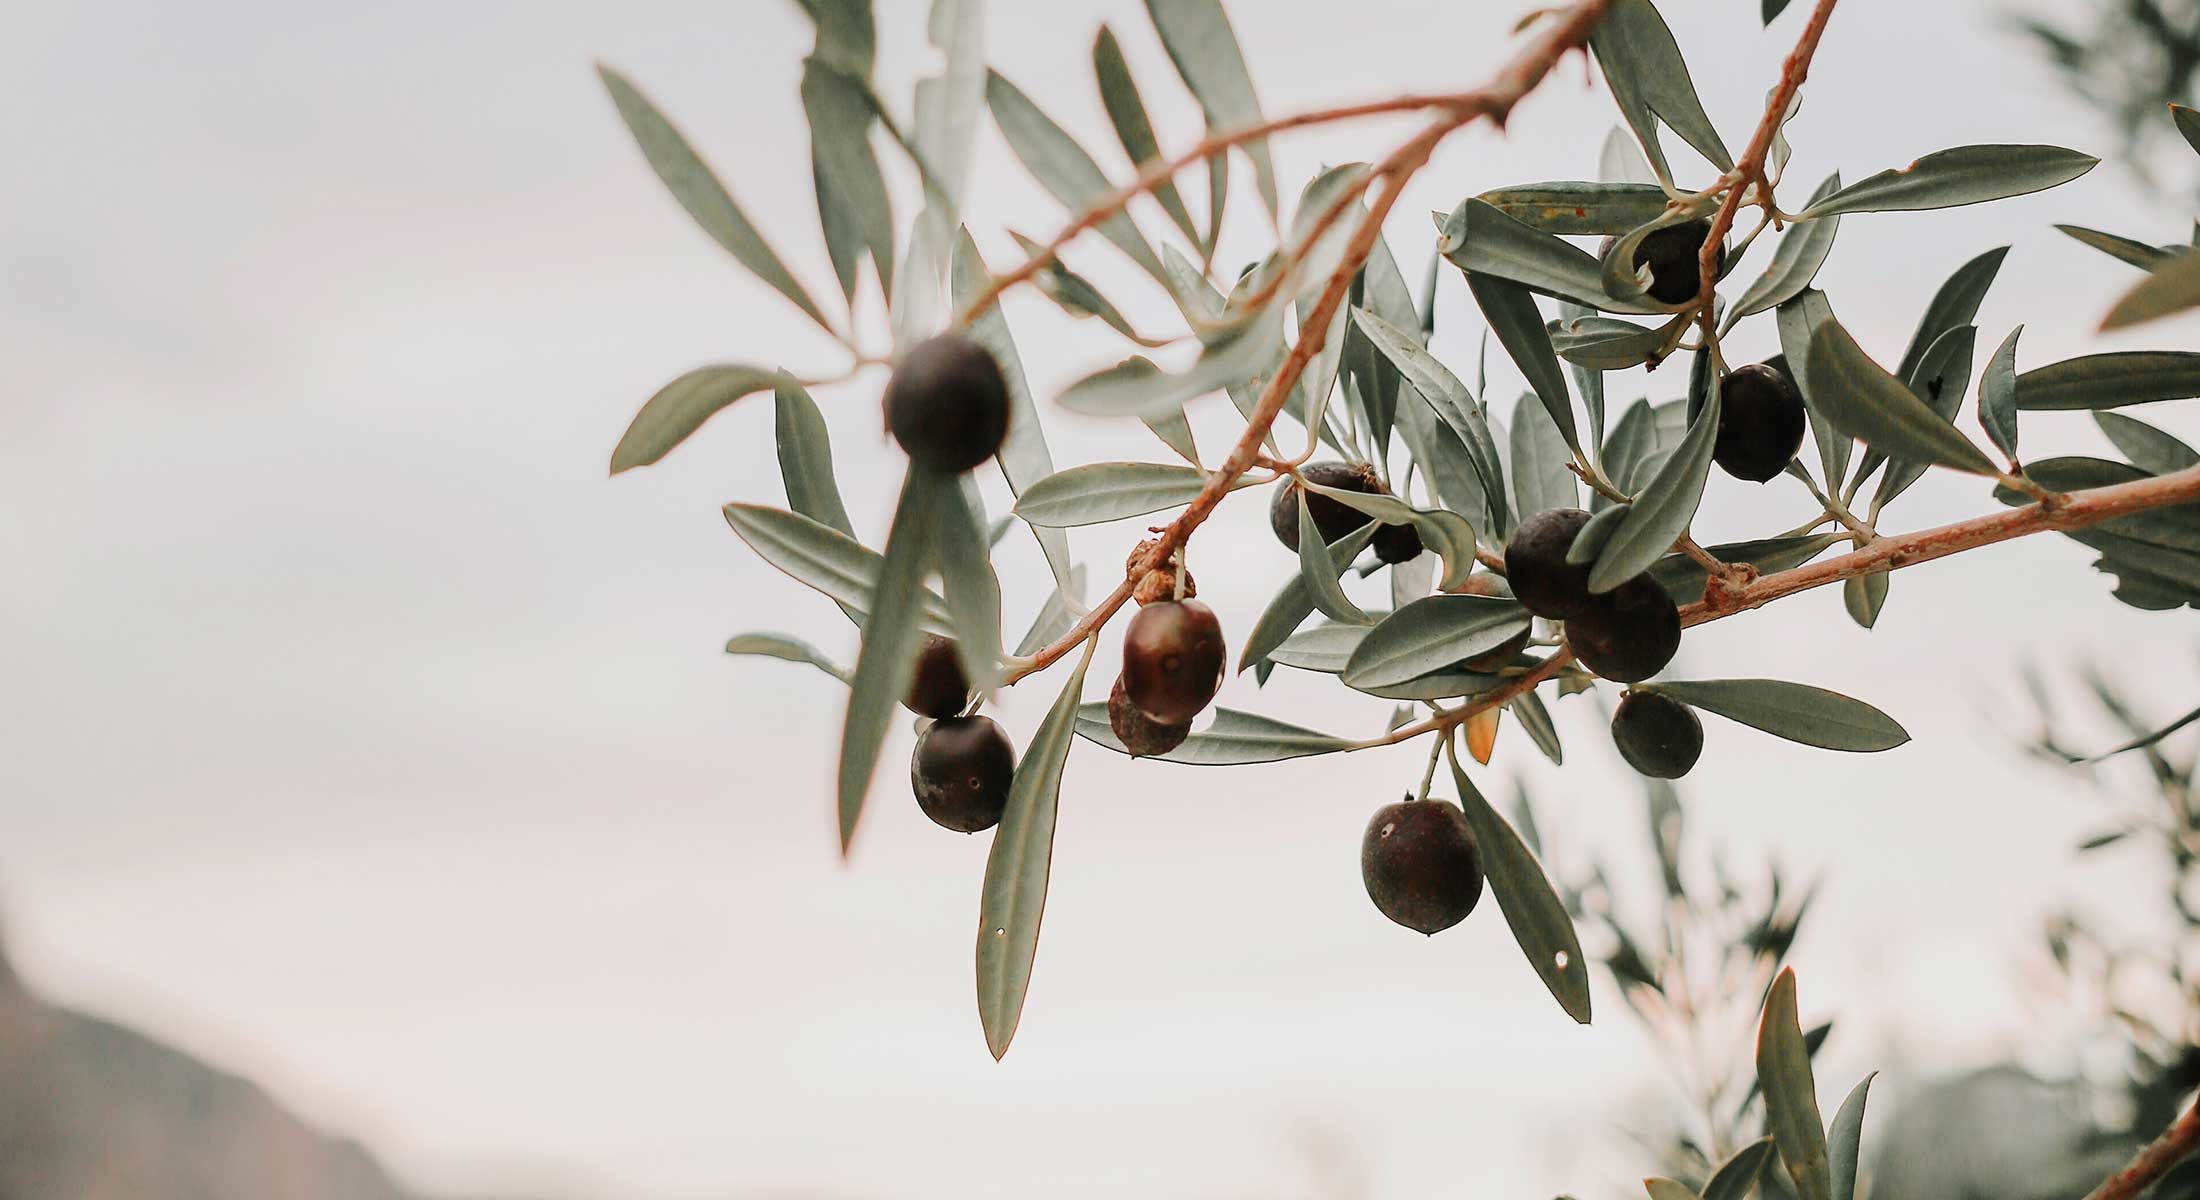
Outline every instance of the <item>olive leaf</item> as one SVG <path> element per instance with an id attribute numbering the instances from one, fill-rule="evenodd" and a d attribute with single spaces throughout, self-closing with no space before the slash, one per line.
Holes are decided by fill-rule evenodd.
<path id="1" fill-rule="evenodd" d="M 1951 329 L 1974 323 L 1979 308 L 2009 251 L 2008 246 L 1988 250 L 1972 258 L 1945 280 L 1924 312 L 1895 374 L 1904 380 L 1916 378 L 1925 353 Z"/>
<path id="2" fill-rule="evenodd" d="M 1483 192 L 1477 197 L 1515 220 L 1543 233 L 1580 236 L 1617 235 L 1653 220 L 1665 211 L 1668 197 L 1664 189 L 1653 183 L 1616 183 L 1565 181 L 1520 185 Z"/>
<path id="3" fill-rule="evenodd" d="M 1508 706 L 1518 719 L 1519 725 L 1529 736 L 1541 753 L 1555 765 L 1563 765 L 1563 752 L 1560 738 L 1553 720 L 1540 698 L 1531 690 L 1512 700 Z"/>
<path id="4" fill-rule="evenodd" d="M 1547 325 L 1553 347 L 1558 356 L 1577 367 L 1599 372 L 1625 369 L 1650 362 L 1663 348 L 1667 339 L 1663 328 L 1649 328 L 1613 318 L 1590 315 L 1566 318 Z"/>
<path id="5" fill-rule="evenodd" d="M 1303 488 L 1361 512 L 1386 525 L 1410 524 L 1420 533 L 1425 549 L 1435 551 L 1443 560 L 1444 572 L 1439 586 L 1447 590 L 1460 586 L 1471 571 L 1476 561 L 1476 540 L 1472 524 L 1458 513 L 1442 509 L 1420 510 L 1390 495 L 1353 492 L 1302 480 Z"/>
<path id="6" fill-rule="evenodd" d="M 734 503 L 723 506 L 723 513 L 733 531 L 769 565 L 863 615 L 872 611 L 873 597 L 883 566 L 882 556 L 842 533 L 799 514 L 754 504 Z M 924 589 L 921 620 L 927 631 L 945 633 L 948 627 L 947 609 L 939 595 Z"/>
<path id="7" fill-rule="evenodd" d="M 1701 1200 L 1745 1200 L 1756 1186 L 1775 1152 L 1773 1140 L 1768 1135 L 1743 1147 L 1717 1168 L 1705 1185 Z"/>
<path id="8" fill-rule="evenodd" d="M 1048 889 L 1062 775 L 1076 727 L 1082 687 L 1097 641 L 1090 640 L 1050 711 L 1034 733 L 1015 772 L 998 829 L 993 838 L 984 875 L 976 950 L 976 969 L 979 1015 L 989 1049 L 997 1061 L 1005 1054 L 1018 1027 L 1032 968 Z"/>
<path id="9" fill-rule="evenodd" d="M 1804 536 L 1775 538 L 1722 544 L 1706 547 L 1706 553 L 1722 562 L 1732 565 L 1748 564 L 1765 574 L 1791 569 L 1813 560 L 1825 550 L 1848 539 L 1845 531 Z M 1661 558 L 1648 572 L 1681 605 L 1702 599 L 1708 578 L 1704 568 L 1688 555 L 1677 553 Z"/>
<path id="10" fill-rule="evenodd" d="M 1569 391 L 1541 313 L 1531 292 L 1513 281 L 1469 271 L 1466 276 L 1469 289 L 1498 340 L 1528 382 L 1568 448 L 1579 455 L 1579 442 Z"/>
<path id="11" fill-rule="evenodd" d="M 1206 346 L 1192 365 L 1182 372 L 1163 371 L 1146 359 L 1136 358 L 1078 379 L 1056 400 L 1064 409 L 1089 415 L 1157 417 L 1180 410 L 1186 402 L 1209 393 L 1243 383 L 1265 373 L 1284 353 L 1283 327 L 1280 321 L 1254 320 Z"/>
<path id="12" fill-rule="evenodd" d="M 2019 325 L 2010 332 L 1989 361 L 1980 385 L 1979 418 L 1990 440 L 2013 462 L 2017 461 L 2019 444 L 2015 360 L 2018 343 L 2025 326 Z"/>
<path id="13" fill-rule="evenodd" d="M 1034 484 L 1019 497 L 1013 512 L 1035 526 L 1062 527 L 1094 524 L 1147 514 L 1187 504 L 1202 491 L 1207 475 L 1196 467 L 1143 462 L 1108 462 L 1083 465 L 1060 471 Z"/>
<path id="14" fill-rule="evenodd" d="M 998 672 L 1001 646 L 1002 601 L 1000 584 L 991 564 L 987 534 L 975 503 L 975 482 L 966 473 L 944 490 L 938 502 L 935 553 L 955 637 L 954 642 L 967 677 L 981 694 L 992 689 Z"/>
<path id="15" fill-rule="evenodd" d="M 1804 397 L 1813 437 L 1818 450 L 1821 467 L 1829 489 L 1837 489 L 1846 475 L 1853 447 L 1853 439 L 1836 429 L 1813 398 L 1807 367 L 1811 339 L 1818 327 L 1832 319 L 1831 310 L 1822 292 L 1808 288 L 1776 309 L 1776 323 L 1783 354 L 1776 360 Z"/>
<path id="16" fill-rule="evenodd" d="M 1055 473 L 1051 454 L 1015 341 L 999 304 L 989 305 L 971 317 L 964 332 L 992 355 L 1008 387 L 1011 405 L 1009 426 L 996 460 L 1013 493 L 1019 496 L 1027 489 Z M 990 274 L 967 228 L 957 231 L 949 272 L 951 294 L 957 307 L 967 309 L 990 283 Z M 1070 566 L 1067 536 L 1057 530 L 1038 528 L 1034 532 L 1058 587 L 1067 582 Z"/>
<path id="17" fill-rule="evenodd" d="M 829 432 L 817 405 L 794 377 L 782 370 L 775 381 L 775 446 L 789 509 L 852 537 L 853 529 L 841 497 L 834 472 Z"/>
<path id="18" fill-rule="evenodd" d="M 1879 752 L 1908 743 L 1909 735 L 1896 721 L 1867 703 L 1831 691 L 1802 684 L 1772 679 L 1728 679 L 1724 680 L 1670 681 L 1640 686 L 1640 690 L 1654 690 L 1686 704 L 1791 741 L 1834 751 Z"/>
<path id="19" fill-rule="evenodd" d="M 1262 115 L 1243 53 L 1220 0 L 1146 0 L 1146 10 L 1182 80 L 1201 106 L 1210 131 L 1238 130 L 1260 124 Z M 1275 214 L 1280 204 L 1266 138 L 1254 138 L 1239 145 L 1254 167 L 1256 188 L 1269 214 Z"/>
<path id="20" fill-rule="evenodd" d="M 2124 351 L 2082 356 L 2021 373 L 2016 379 L 2017 407 L 2021 410 L 2076 410 L 2114 408 L 2163 400 L 2200 397 L 2200 353 L 2169 351 Z"/>
<path id="21" fill-rule="evenodd" d="M 2098 163 L 2098 158 L 2060 147 L 2037 145 L 1972 145 L 1927 154 L 1904 168 L 1884 171 L 1809 204 L 1797 217 L 1808 219 L 1853 212 L 1916 211 L 1980 203 L 2046 190 L 2082 176 Z"/>
<path id="22" fill-rule="evenodd" d="M 1699 506 L 1710 468 L 1722 408 L 1721 387 L 1713 385 L 1703 411 L 1671 456 L 1637 495 L 1600 549 L 1587 583 L 1593 593 L 1608 592 L 1648 569 L 1668 552 L 1686 532 Z"/>
<path id="23" fill-rule="evenodd" d="M 810 643 L 784 635 L 757 632 L 737 635 L 725 642 L 725 653 L 732 655 L 764 656 L 811 665 L 845 684 L 852 681 L 850 670 L 837 664 Z"/>
<path id="24" fill-rule="evenodd" d="M 1180 407 L 1176 412 L 1156 417 L 1148 416 L 1139 419 L 1160 440 L 1195 468 L 1200 464 L 1196 442 L 1186 414 Z"/>
<path id="25" fill-rule="evenodd" d="M 1019 657 L 1029 656 L 1063 636 L 1072 628 L 1078 615 L 1085 610 L 1084 598 L 1087 573 L 1085 564 L 1079 564 L 1072 569 L 1069 579 L 1051 592 L 1014 652 Z"/>
<path id="26" fill-rule="evenodd" d="M 644 404 L 620 439 L 611 456 L 610 471 L 612 475 L 657 462 L 699 428 L 705 420 L 747 395 L 776 386 L 777 372 L 740 363 L 692 369 L 659 390 Z"/>
<path id="27" fill-rule="evenodd" d="M 1161 160 L 1159 145 L 1135 80 L 1112 29 L 1103 23 L 1094 43 L 1091 56 L 1101 99 L 1126 155 L 1143 171 Z M 1152 188 L 1153 197 L 1190 242 L 1198 245 L 1201 237 L 1173 179 L 1165 179 Z"/>
<path id="28" fill-rule="evenodd" d="M 1464 594 L 1441 594 L 1422 598 L 1382 619 L 1358 645 L 1341 675 L 1351 687 L 1394 685 L 1450 667 L 1467 658 L 1491 651 L 1528 629 L 1531 618 L 1525 609 L 1511 599 Z"/>
<path id="29" fill-rule="evenodd" d="M 1693 1189 L 1676 1181 L 1660 1177 L 1645 1178 L 1644 1183 L 1649 1200 L 1701 1200 Z"/>
<path id="30" fill-rule="evenodd" d="M 2125 328 L 2189 310 L 2200 305 L 2200 254 L 2186 252 L 2157 267 L 2150 275 L 2121 296 L 2102 320 L 2100 327 L 2103 332 Z"/>
<path id="31" fill-rule="evenodd" d="M 1357 691 L 1381 698 L 1410 702 L 1423 702 L 1479 695 L 1503 686 L 1508 680 L 1503 676 L 1480 673 L 1460 668 L 1445 668 L 1398 683 L 1384 684 L 1345 684 Z"/>
<path id="32" fill-rule="evenodd" d="M 1490 429 L 1479 405 L 1455 375 L 1429 354 L 1416 335 L 1399 328 L 1366 309 L 1354 309 L 1353 319 L 1377 349 L 1390 359 L 1425 402 L 1458 437 L 1475 472 L 1485 512 L 1467 511 L 1477 530 L 1487 530 L 1494 537 L 1503 537 L 1509 528 L 1503 470 Z"/>
<path id="33" fill-rule="evenodd" d="M 2116 448 L 2141 470 L 2158 475 L 2185 469 L 2200 462 L 2200 455 L 2179 439 L 2151 425 L 2112 412 L 2102 411 L 2094 414 L 2095 422 Z"/>
<path id="34" fill-rule="evenodd" d="M 1300 575 L 1295 572 L 1272 599 L 1248 635 L 1241 650 L 1238 668 L 1241 672 L 1264 662 L 1271 651 L 1288 639 L 1314 611 L 1313 600 Z M 1377 527 L 1370 522 L 1329 544 L 1332 561 L 1347 565 L 1364 550 Z"/>
<path id="35" fill-rule="evenodd" d="M 1335 620 L 1359 624 L 1372 624 L 1373 620 L 1344 594 L 1339 578 L 1341 568 L 1331 557 L 1328 547 L 1313 517 L 1306 492 L 1301 488 L 1296 494 L 1298 545 L 1301 578 L 1316 609 Z"/>
<path id="36" fill-rule="evenodd" d="M 1669 27 L 1650 0 L 1621 0 L 1610 8 L 1590 39 L 1590 47 L 1623 114 L 1662 177 L 1670 177 L 1652 115 L 1663 122 L 1721 171 L 1732 170 L 1733 161 L 1701 106 L 1685 60 Z"/>
<path id="37" fill-rule="evenodd" d="M 1876 1072 L 1869 1074 L 1852 1089 L 1837 1111 L 1828 1131 L 1829 1179 L 1830 1200 L 1855 1200 L 1863 1124 L 1869 1089 Z"/>
<path id="38" fill-rule="evenodd" d="M 1342 672 L 1352 652 L 1370 631 L 1370 626 L 1344 623 L 1332 623 L 1300 630 L 1270 652 L 1269 659 L 1279 664 L 1305 670 L 1334 675 Z"/>
<path id="39" fill-rule="evenodd" d="M 618 71 L 599 63 L 598 72 L 621 117 L 652 169 L 694 221 L 756 277 L 774 288 L 829 332 L 832 326 L 690 144 L 648 98 Z"/>
<path id="40" fill-rule="evenodd" d="M 893 710 L 907 688 L 920 633 L 922 581 L 935 560 L 935 533 L 941 508 L 957 486 L 952 478 L 913 467 L 904 482 L 877 581 L 850 685 L 850 699 L 840 745 L 837 787 L 840 845 L 844 855 L 848 852 Z"/>
<path id="41" fill-rule="evenodd" d="M 1032 177 L 1071 213 L 1081 213 L 1101 202 L 1115 190 L 1088 153 L 1021 90 L 996 71 L 987 71 L 986 100 L 996 122 L 1015 155 Z M 1135 263 L 1166 283 L 1161 263 L 1128 213 L 1120 210 L 1099 223 L 1097 230 Z"/>
<path id="42" fill-rule="evenodd" d="M 1520 949 L 1554 998 L 1575 1022 L 1586 1025 L 1592 1020 L 1587 966 L 1570 916 L 1531 850 L 1507 821 L 1479 792 L 1461 767 L 1455 745 L 1447 741 L 1446 754 L 1459 797 L 1482 853 L 1488 884 Z"/>
<path id="43" fill-rule="evenodd" d="M 1632 503 L 1616 503 L 1596 511 L 1577 533 L 1567 552 L 1567 561 L 1576 566 L 1594 563 L 1619 527 L 1626 521 L 1632 509 Z"/>
<path id="44" fill-rule="evenodd" d="M 1468 198 L 1441 222 L 1438 250 L 1444 257 L 1462 270 L 1509 279 L 1534 291 L 1603 311 L 1643 314 L 1661 313 L 1667 310 L 1654 304 L 1616 299 L 1606 293 L 1598 259 L 1568 242 L 1525 225 L 1478 198 Z"/>
<path id="45" fill-rule="evenodd" d="M 1292 759 L 1353 749 L 1351 741 L 1251 713 L 1217 707 L 1212 724 L 1191 734 L 1176 749 L 1154 757 L 1161 761 L 1194 766 L 1232 766 Z M 1129 753 L 1112 731 L 1104 701 L 1084 705 L 1078 712 L 1077 734 L 1119 753 Z"/>
<path id="46" fill-rule="evenodd" d="M 1066 267 L 1058 257 L 1050 257 L 1046 265 L 1034 273 L 1033 280 L 1039 291 L 1072 317 L 1095 317 L 1128 339 L 1137 340 L 1138 336 L 1126 317 L 1087 279 Z M 1046 252 L 1046 247 L 1012 230 L 1010 234 L 1027 256 L 1036 257 Z"/>
<path id="47" fill-rule="evenodd" d="M 1798 1023 L 1795 978 L 1792 968 L 1783 968 L 1770 989 L 1763 1011 L 1756 1053 L 1758 1084 L 1765 1098 L 1768 1126 L 1801 1200 L 1828 1200 L 1830 1188 L 1826 1139 L 1817 1104 L 1809 1052 Z"/>
<path id="48" fill-rule="evenodd" d="M 1944 334 L 1921 360 L 1918 376 L 1908 381 L 1911 390 L 1937 415 L 1951 423 L 1970 384 L 1977 327 L 1965 324 Z M 1929 465 L 1915 460 L 1899 459 L 1890 462 L 1872 503 L 1882 509 L 1924 474 Z M 1868 458 L 1859 475 L 1868 475 L 1870 467 Z"/>
<path id="49" fill-rule="evenodd" d="M 834 268 L 845 297 L 852 302 L 855 294 L 855 261 L 860 251 L 869 251 L 884 294 L 892 295 L 895 248 L 895 224 L 885 179 L 869 138 L 876 116 L 861 78 L 831 64 L 821 54 L 805 59 L 799 94 L 810 126 L 813 172 L 820 214 Z"/>
<path id="50" fill-rule="evenodd" d="M 1568 469 L 1572 455 L 1564 436 L 1542 408 L 1527 403 L 1525 397 L 1515 411 L 1510 436 L 1511 461 L 1510 472 L 1516 511 L 1526 516 L 1553 509 L 1578 507 L 1579 495 L 1575 476 Z"/>
<path id="51" fill-rule="evenodd" d="M 1873 362 L 1836 319 L 1828 317 L 1812 335 L 1805 372 L 1812 401 L 1835 427 L 1890 456 L 1899 455 L 1978 474 L 1996 475 L 1993 465 L 1978 448 L 1915 395 L 1907 386 Z"/>
<path id="52" fill-rule="evenodd" d="M 2175 252 L 2132 239 L 2076 225 L 2058 224 L 2053 228 L 2080 242 L 2128 264 L 2145 270 L 2152 271 L 2175 256 Z"/>
<path id="53" fill-rule="evenodd" d="M 1782 237 L 1766 270 L 1738 299 L 1724 322 L 1727 329 L 1741 318 L 1777 307 L 1808 288 L 1830 253 L 1839 225 L 1839 216 L 1796 222 Z M 1827 178 L 1811 195 L 1812 204 L 1840 190 L 1839 172 Z"/>

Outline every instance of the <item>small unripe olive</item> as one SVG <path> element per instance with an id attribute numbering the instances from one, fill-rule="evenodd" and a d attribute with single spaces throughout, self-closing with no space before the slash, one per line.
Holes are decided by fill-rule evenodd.
<path id="1" fill-rule="evenodd" d="M 1616 709 L 1611 726 L 1615 745 L 1629 765 L 1645 776 L 1674 780 L 1688 774 L 1701 755 L 1704 739 L 1702 722 L 1693 710 L 1659 691 L 1632 691 L 1623 697 Z"/>
<path id="2" fill-rule="evenodd" d="M 1806 422 L 1804 401 L 1794 382 L 1770 365 L 1761 363 L 1744 366 L 1728 374 L 1721 383 L 1720 421 L 1714 446 L 1714 461 L 1732 477 L 1753 482 L 1767 482 L 1783 472 L 1802 445 Z"/>
<path id="3" fill-rule="evenodd" d="M 1676 654 L 1682 633 L 1677 606 L 1668 592 L 1647 575 L 1639 575 L 1596 599 L 1587 609 L 1565 622 L 1566 641 L 1580 663 L 1598 675 L 1614 682 L 1633 683 L 1647 679 L 1665 667 Z"/>
<path id="4" fill-rule="evenodd" d="M 1380 912 L 1394 922 L 1429 936 L 1457 924 L 1473 911 L 1483 889 L 1484 872 L 1479 848 L 1464 812 L 1458 805 L 1443 800 L 1408 800 L 1379 808 L 1365 830 L 1361 851 L 1361 870 L 1367 893 Z"/>
<path id="5" fill-rule="evenodd" d="M 1119 675 L 1111 690 L 1107 706 L 1111 729 L 1132 757 L 1147 757 L 1165 754 L 1182 744 L 1190 734 L 1190 724 L 1167 725 L 1155 721 L 1130 703 L 1123 679 Z"/>
<path id="6" fill-rule="evenodd" d="M 968 704 L 969 684 L 954 641 L 942 636 L 928 635 L 918 652 L 903 704 L 918 715 L 939 719 L 956 716 Z"/>
<path id="7" fill-rule="evenodd" d="M 1512 664 L 1526 648 L 1530 639 L 1530 631 L 1524 628 L 1519 634 L 1492 650 L 1463 660 L 1458 664 L 1459 668 L 1477 673 L 1493 674 Z M 1477 571 L 1466 579 L 1457 590 L 1461 594 L 1477 595 L 1511 599 L 1514 595 L 1503 577 L 1489 571 Z"/>
<path id="8" fill-rule="evenodd" d="M 1675 305 L 1687 303 L 1699 295 L 1701 283 L 1700 253 L 1711 232 L 1711 220 L 1700 218 L 1682 224 L 1657 230 L 1645 236 L 1633 252 L 1632 263 L 1638 269 L 1647 267 L 1652 275 L 1647 293 L 1661 303 Z M 1608 236 L 1601 247 L 1600 256 L 1610 253 L 1619 239 Z M 1717 253 L 1717 271 L 1723 272 L 1727 253 L 1723 243 Z"/>
<path id="9" fill-rule="evenodd" d="M 1006 381 L 994 357 L 975 340 L 948 332 L 908 349 L 897 364 L 885 390 L 884 406 L 887 426 L 915 464 L 938 472 L 953 473 L 968 470 L 995 454 L 1003 442 L 1011 415 Z"/>
<path id="10" fill-rule="evenodd" d="M 1577 508 L 1546 510 L 1523 519 L 1515 528 L 1505 549 L 1506 578 L 1514 597 L 1529 611 L 1552 620 L 1567 620 L 1588 608 L 1592 598 L 1587 585 L 1593 563 L 1572 564 L 1566 557 L 1582 527 L 1587 523 L 1591 514 Z"/>
<path id="11" fill-rule="evenodd" d="M 1220 686 L 1228 652 L 1215 614 L 1203 601 L 1194 600 L 1156 602 L 1139 610 L 1128 625 L 1124 638 L 1122 680 L 1128 700 L 1153 721 L 1165 725 L 1187 725 L 1212 701 Z"/>
<path id="12" fill-rule="evenodd" d="M 1332 461 L 1312 462 L 1300 468 L 1300 476 L 1319 486 L 1363 494 L 1382 494 L 1385 490 L 1370 465 Z M 1307 492 L 1307 507 L 1325 543 L 1332 543 L 1372 520 L 1368 515 L 1332 497 L 1316 492 Z M 1299 546 L 1299 496 L 1302 489 L 1295 480 L 1286 479 L 1277 487 L 1271 502 L 1270 517 L 1272 532 L 1286 548 L 1296 553 Z"/>
<path id="13" fill-rule="evenodd" d="M 914 795 L 924 813 L 940 827 L 970 834 L 996 825 L 1003 815 L 1015 769 L 1015 749 L 1004 731 L 989 717 L 976 715 L 936 721 L 919 737 L 911 761 L 911 778 Z"/>

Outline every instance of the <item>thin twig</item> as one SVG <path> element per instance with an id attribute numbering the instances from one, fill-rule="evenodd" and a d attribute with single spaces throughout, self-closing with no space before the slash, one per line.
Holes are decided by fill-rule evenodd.
<path id="1" fill-rule="evenodd" d="M 2200 1145 L 2200 1100 L 2190 1106 L 2156 1139 L 2138 1152 L 2130 1162 L 2092 1191 L 2085 1200 L 2133 1200 Z"/>

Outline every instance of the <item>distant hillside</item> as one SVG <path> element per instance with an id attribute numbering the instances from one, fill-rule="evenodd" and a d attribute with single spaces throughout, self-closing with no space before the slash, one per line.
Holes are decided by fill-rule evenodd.
<path id="1" fill-rule="evenodd" d="M 256 1085 L 110 1022 L 45 1004 L 25 987 L 0 953 L 0 1200 L 413 1200 L 358 1143 L 321 1134 L 288 1112 Z"/>

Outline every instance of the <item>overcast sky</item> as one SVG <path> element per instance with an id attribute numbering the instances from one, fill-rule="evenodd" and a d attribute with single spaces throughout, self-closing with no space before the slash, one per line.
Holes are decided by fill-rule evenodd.
<path id="1" fill-rule="evenodd" d="M 731 359 L 830 373 L 837 350 L 695 230 L 641 164 L 589 69 L 596 58 L 626 69 L 685 127 L 816 294 L 829 292 L 795 90 L 809 34 L 790 4 L 685 0 L 313 6 L 228 2 L 30 5 L 1 49 L 0 149 L 15 166 L 0 206 L 0 455 L 1 653 L 0 904 L 20 966 L 44 989 L 251 1074 L 320 1122 L 360 1135 L 418 1184 L 658 1196 L 1285 1196 L 1310 1190 L 1321 1158 L 1363 1195 L 1609 1193 L 1649 1165 L 1616 1125 L 1632 1101 L 1659 1095 L 1643 1039 L 1601 977 L 1596 1026 L 1574 1028 L 1521 963 L 1493 906 L 1434 941 L 1383 922 L 1356 877 L 1366 815 L 1414 782 L 1420 749 L 1213 773 L 1073 751 L 1043 945 L 1016 1047 L 993 1064 L 973 1013 L 969 939 L 986 842 L 934 829 L 905 796 L 892 743 L 854 862 L 833 853 L 830 783 L 843 689 L 802 667 L 719 655 L 726 634 L 776 628 L 852 655 L 853 633 L 830 605 L 747 555 L 715 511 L 727 499 L 780 502 L 765 403 L 726 413 L 659 467 L 606 481 L 607 453 L 643 398 L 687 367 Z M 1798 956 L 1805 1017 L 1841 1015 L 1826 1091 L 1899 1052 L 1910 1075 L 1999 1054 L 2027 1018 L 2014 987 L 2044 908 L 2076 897 L 2111 912 L 2147 883 L 2112 856 L 2080 871 L 2067 847 L 2102 819 L 2079 785 L 2018 761 L 2017 664 L 2103 659 L 2162 715 L 2190 707 L 2190 625 L 2118 606 L 2075 544 L 2044 539 L 1900 574 L 1877 632 L 1852 627 L 1833 588 L 1688 635 L 1687 673 L 1795 677 L 1879 702 L 1918 739 L 1878 758 L 1812 752 L 1718 723 L 1687 793 L 1698 828 L 1744 863 L 1773 859 L 1828 885 Z M 1965 141 L 2108 142 L 1994 23 L 1992 4 L 1850 0 L 1834 20 L 1792 134 L 1798 191 L 1837 167 L 1850 179 Z M 2189 230 L 2106 168 L 2061 191 L 1976 210 L 1850 218 L 1820 284 L 1867 348 L 1891 361 L 1941 278 L 1983 248 L 2016 246 L 1979 323 L 1988 346 L 2022 320 L 2027 365 L 2072 354 L 2130 273 L 2047 228 L 2068 219 L 2163 242 Z M 1238 4 L 1238 28 L 1270 112 L 1482 79 L 1503 56 L 1522 3 Z M 989 57 L 1099 153 L 1110 147 L 1086 53 L 1101 18 L 1117 27 L 1171 147 L 1198 129 L 1137 3 L 995 5 Z M 1494 184 L 1588 175 L 1614 112 L 1571 63 L 1502 135 L 1461 135 L 1415 183 L 1389 233 L 1417 287 L 1434 210 Z M 1560 863 L 1638 838 L 1641 799 L 1585 701 L 1566 702 L 1563 775 L 1508 728 L 1491 779 L 1532 778 Z M 1731 0 L 1667 6 L 1728 144 L 1743 144 L 1801 12 L 1766 33 Z M 1243 497 L 1199 535 L 1191 561 L 1234 641 L 1293 567 Z M 878 434 L 875 378 L 823 395 L 857 525 L 877 538 L 900 463 Z M 995 263 L 1063 220 L 986 128 L 969 220 Z M 1021 294 L 1007 308 L 1042 399 L 1122 348 Z M 1266 695 L 1233 680 L 1223 701 L 1350 734 L 1378 730 L 1388 709 L 1281 673 Z M 1713 479 L 1704 539 L 1759 534 L 1807 515 L 1799 488 Z M 1405 124 L 1313 130 L 1276 148 L 1289 192 L 1322 164 L 1378 156 Z M 1058 463 L 1165 455 L 1140 428 L 1047 413 Z M 896 98 L 924 66 L 919 5 L 881 0 L 882 72 Z M 1885 522 L 1906 529 L 1992 508 L 1979 483 L 1928 478 Z M 1002 557 L 1013 637 L 1040 600 L 1043 572 L 1021 536 Z M 1453 275 L 1436 346 L 1468 378 L 1478 328 Z M 1152 328 L 1164 312 L 1097 244 L 1072 255 Z M 2028 417 L 2026 447 L 2096 449 L 2088 422 Z M 1051 675 L 1007 698 L 1001 718 L 1023 740 L 1058 686 Z M 1104 574 L 1134 536 L 1128 525 L 1075 536 Z M 1226 403 L 1197 409 L 1203 446 L 1229 444 Z M 2190 345 L 2190 325 L 2158 327 L 2114 344 Z"/>

